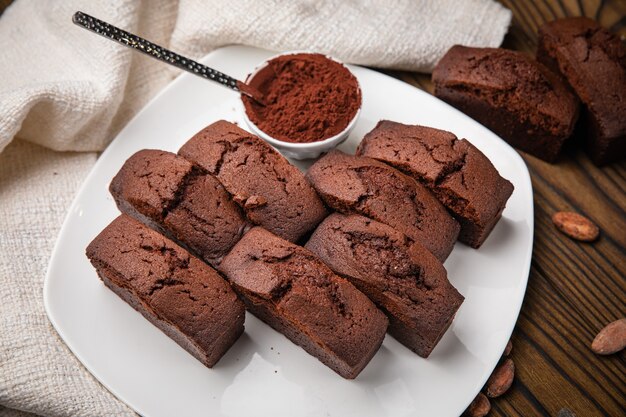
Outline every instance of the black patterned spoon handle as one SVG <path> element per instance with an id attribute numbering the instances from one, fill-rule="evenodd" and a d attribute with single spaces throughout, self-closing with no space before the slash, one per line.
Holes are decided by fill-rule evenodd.
<path id="1" fill-rule="evenodd" d="M 224 86 L 241 93 L 245 94 L 262 103 L 262 95 L 251 87 L 240 81 L 223 73 L 175 53 L 161 46 L 155 44 L 145 39 L 116 27 L 99 19 L 78 11 L 73 16 L 73 22 L 78 25 L 88 30 L 126 46 L 148 55 L 160 61 L 164 62 L 191 73 L 209 80 L 214 81 Z"/>

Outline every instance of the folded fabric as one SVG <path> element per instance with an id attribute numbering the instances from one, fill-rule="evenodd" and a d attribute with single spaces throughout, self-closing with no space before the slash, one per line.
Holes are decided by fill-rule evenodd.
<path id="1" fill-rule="evenodd" d="M 100 151 L 139 108 L 178 72 L 165 65 L 157 63 L 128 49 L 85 32 L 71 22 L 72 13 L 81 10 L 193 58 L 198 58 L 220 46 L 237 43 L 278 50 L 312 50 L 333 55 L 346 62 L 379 67 L 429 72 L 449 47 L 455 44 L 478 46 L 499 46 L 511 20 L 511 12 L 492 0 L 399 0 L 392 2 L 382 0 L 350 1 L 337 0 L 301 1 L 210 0 L 150 1 L 116 0 L 101 2 L 82 0 L 43 3 L 36 0 L 19 0 L 5 11 L 0 21 L 0 47 L 5 65 L 0 70 L 0 151 L 16 136 L 56 150 Z"/>
<path id="2" fill-rule="evenodd" d="M 1 406 L 46 416 L 129 416 L 135 414 L 96 381 L 64 345 L 48 321 L 43 307 L 42 288 L 45 271 L 58 231 L 76 190 L 97 159 L 94 151 L 102 151 L 131 117 L 159 90 L 177 74 L 176 70 L 80 29 L 71 23 L 71 15 L 79 9 L 195 59 L 222 45 L 240 43 L 276 50 L 314 50 L 332 55 L 349 63 L 428 72 L 451 45 L 499 46 L 512 17 L 508 10 L 491 0 L 368 0 L 364 1 L 320 0 L 269 1 L 241 0 L 111 0 L 106 2 L 17 0 L 0 16 L 0 47 L 3 64 L 0 68 L 0 155 L 0 329 L 0 415 L 27 415 Z M 81 151 L 85 153 L 61 153 L 50 150 Z"/>

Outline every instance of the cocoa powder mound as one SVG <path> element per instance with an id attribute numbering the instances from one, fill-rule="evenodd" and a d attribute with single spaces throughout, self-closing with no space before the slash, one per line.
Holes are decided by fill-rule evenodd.
<path id="1" fill-rule="evenodd" d="M 303 54 L 282 55 L 273 59 L 247 83 L 264 94 L 265 107 L 246 96 L 242 96 L 246 112 L 250 120 L 260 129 L 272 137 L 282 141 L 300 143 L 320 141 L 336 135 L 346 128 L 357 112 L 361 104 L 361 93 L 356 79 L 346 67 L 320 54 Z"/>

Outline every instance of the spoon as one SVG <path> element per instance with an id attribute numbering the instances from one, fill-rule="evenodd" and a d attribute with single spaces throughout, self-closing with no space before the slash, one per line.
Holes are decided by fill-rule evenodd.
<path id="1" fill-rule="evenodd" d="M 206 66 L 188 58 L 182 56 L 142 38 L 82 12 L 78 11 L 73 15 L 72 21 L 76 24 L 90 31 L 150 56 L 156 59 L 204 78 L 218 83 L 233 90 L 241 93 L 251 98 L 260 104 L 265 106 L 262 93 L 253 87 L 245 83 L 216 70 Z"/>

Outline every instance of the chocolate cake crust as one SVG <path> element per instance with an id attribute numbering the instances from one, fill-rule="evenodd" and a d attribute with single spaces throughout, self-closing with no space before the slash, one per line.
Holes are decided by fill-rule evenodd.
<path id="1" fill-rule="evenodd" d="M 384 120 L 379 122 L 375 128 L 365 136 L 357 150 L 357 155 L 373 158 L 390 165 L 410 176 L 428 188 L 444 206 L 450 210 L 462 226 L 458 239 L 472 247 L 477 248 L 481 246 L 499 219 L 508 199 L 513 191 L 513 185 L 501 176 L 486 156 L 466 139 L 459 140 L 453 133 L 429 127 L 410 125 Z"/>
<path id="2" fill-rule="evenodd" d="M 582 117 L 584 124 L 581 128 L 581 136 L 585 137 L 586 150 L 596 165 L 603 165 L 626 158 L 626 47 L 623 41 L 591 19 L 583 17 L 575 17 L 556 20 L 546 24 L 539 29 L 537 59 L 556 72 L 562 75 L 584 105 Z"/>
<path id="3" fill-rule="evenodd" d="M 327 214 L 322 202 L 305 178 L 303 174 L 263 140 L 231 123 L 221 120 L 210 125 L 198 133 L 178 150 L 180 155 L 217 177 L 234 199 L 242 208 L 250 221 L 289 241 L 296 242 L 305 234 L 312 230 Z"/>
<path id="4" fill-rule="evenodd" d="M 382 343 L 388 324 L 387 318 L 369 299 L 346 280 L 337 276 L 320 260 L 308 250 L 282 239 L 259 227 L 255 227 L 249 231 L 224 259 L 219 268 L 242 298 L 251 312 L 345 378 L 354 379 L 372 358 Z"/>
<path id="5" fill-rule="evenodd" d="M 110 190 L 120 210 L 153 228 L 193 252 L 212 265 L 217 265 L 250 226 L 238 205 L 234 203 L 220 182 L 178 155 L 164 151 L 147 149 L 137 152 L 127 160 L 110 184 Z"/>
<path id="6" fill-rule="evenodd" d="M 104 229 L 87 247 L 86 254 L 105 284 L 177 343 L 208 367 L 212 367 L 223 355 L 243 332 L 245 312 L 243 303 L 239 300 L 228 284 L 217 272 L 176 244 L 148 227 L 126 215 L 122 214 Z"/>
<path id="7" fill-rule="evenodd" d="M 565 140 L 571 136 L 577 120 L 579 103 L 560 77 L 541 64 L 521 52 L 495 48 L 474 48 L 457 45 L 451 48 L 439 62 L 433 72 L 432 79 L 435 85 L 434 95 L 447 102 L 492 130 L 513 146 L 549 162 L 556 160 Z"/>
<path id="8" fill-rule="evenodd" d="M 305 247 L 315 254 L 337 274 L 347 279 L 372 300 L 389 318 L 389 333 L 420 356 L 428 357 L 451 323 L 464 298 L 449 282 L 443 265 L 419 243 L 411 243 L 405 235 L 386 225 L 358 215 L 344 215 L 336 213 L 326 218 L 318 227 Z"/>
<path id="9" fill-rule="evenodd" d="M 434 196 L 424 186 L 392 167 L 370 158 L 347 155 L 335 149 L 318 160 L 308 171 L 307 177 L 328 206 L 339 212 L 346 214 L 360 214 L 393 227 L 413 240 L 419 242 L 443 262 L 451 251 L 459 233 L 460 226 Z"/>

